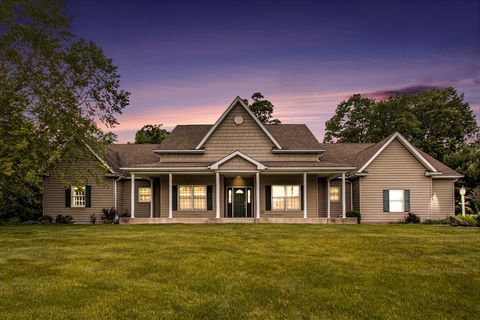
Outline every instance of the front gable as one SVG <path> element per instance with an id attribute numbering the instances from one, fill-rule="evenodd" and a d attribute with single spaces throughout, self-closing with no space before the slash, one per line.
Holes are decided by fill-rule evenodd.
<path id="1" fill-rule="evenodd" d="M 257 166 L 253 163 L 239 156 L 236 156 L 231 159 L 221 164 L 218 168 L 221 170 L 257 170 Z"/>
<path id="2" fill-rule="evenodd" d="M 272 148 L 277 149 L 282 149 L 279 144 L 263 125 L 259 121 L 248 108 L 241 99 L 237 97 L 205 136 L 196 148 L 197 150 L 203 148 L 206 154 L 212 154 L 212 157 L 220 158 L 237 150 L 249 154 L 255 155 L 259 153 L 267 153 L 271 155 Z"/>
<path id="3" fill-rule="evenodd" d="M 261 170 L 266 169 L 266 166 L 254 159 L 248 156 L 237 150 L 234 152 L 212 164 L 209 168 L 214 170 L 221 169 L 248 169 Z"/>

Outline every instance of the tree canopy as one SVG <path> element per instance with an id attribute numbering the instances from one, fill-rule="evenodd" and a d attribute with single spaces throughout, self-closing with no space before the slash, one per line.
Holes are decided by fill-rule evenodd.
<path id="1" fill-rule="evenodd" d="M 58 162 L 72 163 L 77 159 L 91 156 L 91 150 L 102 156 L 107 140 L 98 123 L 108 128 L 117 125 L 116 117 L 129 102 L 129 93 L 120 88 L 120 76 L 112 62 L 95 43 L 80 38 L 71 32 L 70 27 L 71 18 L 67 16 L 62 2 L 53 0 L 5 0 L 0 7 L 0 106 L 0 215 L 17 214 L 28 206 L 22 204 L 31 192 L 39 186 L 40 179 L 39 172 L 45 172 Z M 70 176 L 75 175 L 75 170 L 69 170 L 66 166 Z"/>
<path id="2" fill-rule="evenodd" d="M 399 132 L 424 151 L 442 160 L 444 155 L 453 152 L 475 137 L 478 131 L 476 119 L 468 103 L 464 101 L 463 94 L 458 94 L 454 88 L 449 87 L 444 89 L 434 89 L 412 95 L 398 95 L 379 101 L 356 94 L 339 104 L 333 117 L 326 122 L 325 142 L 364 142 L 375 143 L 395 132 Z"/>
<path id="3" fill-rule="evenodd" d="M 255 92 L 251 97 L 253 100 L 252 104 L 249 104 L 248 99 L 244 99 L 244 102 L 248 105 L 250 109 L 260 121 L 261 123 L 266 124 L 280 124 L 281 122 L 280 120 L 272 117 L 274 106 L 269 100 L 266 100 L 264 96 L 259 92 Z"/>
<path id="4" fill-rule="evenodd" d="M 449 87 L 444 89 L 434 89 L 410 95 L 397 95 L 384 100 L 376 100 L 356 94 L 339 104 L 333 117 L 326 122 L 325 142 L 376 143 L 394 132 L 398 131 L 416 146 L 445 163 L 465 176 L 462 182 L 471 187 L 479 185 L 480 181 L 480 142 L 475 140 L 479 130 L 474 114 L 468 103 L 464 101 L 464 94 L 458 94 L 454 88 Z"/>
<path id="5" fill-rule="evenodd" d="M 157 125 L 146 125 L 136 132 L 135 139 L 135 144 L 159 144 L 169 133 L 168 131 L 162 128 L 162 124 Z"/>

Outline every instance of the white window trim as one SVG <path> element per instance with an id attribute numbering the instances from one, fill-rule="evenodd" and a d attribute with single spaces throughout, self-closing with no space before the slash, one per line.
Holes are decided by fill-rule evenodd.
<path id="1" fill-rule="evenodd" d="M 271 195 L 271 211 L 281 212 L 282 211 L 301 211 L 301 200 L 302 202 L 301 195 L 301 185 L 293 185 L 289 184 L 291 185 L 272 185 L 271 188 L 272 188 Z M 290 186 L 298 186 L 299 190 L 299 197 L 298 195 L 299 201 L 299 208 L 288 208 L 287 204 L 289 196 L 287 196 L 287 187 L 289 187 Z M 284 205 L 283 209 L 278 209 L 274 208 L 273 201 L 274 198 L 283 198 L 281 197 L 274 197 L 273 192 L 273 188 L 276 187 L 283 187 L 284 189 L 284 197 L 283 195 L 284 201 Z M 295 198 L 298 196 L 292 196 L 289 198 Z"/>
<path id="2" fill-rule="evenodd" d="M 150 187 L 138 187 L 137 192 L 137 199 L 139 203 L 150 203 L 152 198 L 152 191 Z M 140 190 L 142 189 L 149 189 L 150 191 L 150 199 L 148 200 L 141 200 L 140 194 Z"/>
<path id="3" fill-rule="evenodd" d="M 192 211 L 207 211 L 208 207 L 207 190 L 207 185 L 178 185 L 177 188 L 177 211 L 191 212 Z M 181 209 L 180 206 L 180 188 L 183 187 L 190 187 L 191 189 L 190 200 L 191 198 L 191 209 Z M 205 189 L 205 208 L 197 209 L 194 208 L 194 201 L 195 197 L 194 192 L 195 187 L 204 187 Z"/>
<path id="4" fill-rule="evenodd" d="M 70 195 L 71 201 L 71 205 L 69 205 L 73 208 L 85 208 L 86 206 L 86 186 L 72 186 L 70 187 L 71 193 L 71 197 Z M 83 205 L 76 205 L 75 202 L 75 191 L 78 189 L 83 189 L 84 194 L 83 197 L 84 198 Z"/>
<path id="5" fill-rule="evenodd" d="M 389 193 L 389 213 L 405 213 L 405 189 L 388 189 Z M 393 200 L 391 198 L 391 191 L 401 191 L 401 200 Z M 399 202 L 401 201 L 401 209 L 403 210 L 396 211 L 392 211 L 391 208 L 392 207 L 391 205 L 392 201 L 395 202 Z"/>
<path id="6" fill-rule="evenodd" d="M 338 186 L 330 186 L 329 194 L 329 198 L 331 202 L 335 203 L 339 203 L 341 199 L 341 188 Z M 334 188 L 337 189 L 338 189 L 338 199 L 333 199 L 332 196 L 332 192 L 331 192 Z"/>

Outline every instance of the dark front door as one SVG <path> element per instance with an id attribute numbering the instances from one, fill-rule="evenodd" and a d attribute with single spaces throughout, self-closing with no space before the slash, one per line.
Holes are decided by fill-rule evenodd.
<path id="1" fill-rule="evenodd" d="M 235 188 L 234 190 L 233 205 L 233 217 L 246 217 L 246 189 L 244 188 Z"/>
<path id="2" fill-rule="evenodd" d="M 238 217 L 236 218 L 252 217 L 252 211 L 253 195 L 251 187 L 227 187 L 225 196 L 226 204 L 225 217 Z"/>

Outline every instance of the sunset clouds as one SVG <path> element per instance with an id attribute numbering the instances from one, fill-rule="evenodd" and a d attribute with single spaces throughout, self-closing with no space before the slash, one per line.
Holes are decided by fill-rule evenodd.
<path id="1" fill-rule="evenodd" d="M 434 87 L 453 86 L 463 93 L 479 118 L 480 114 L 480 57 L 478 0 L 449 2 L 439 1 L 369 1 L 368 7 L 357 1 L 326 2 L 264 3 L 243 1 L 228 4 L 208 2 L 157 3 L 149 1 L 130 3 L 86 1 L 66 3 L 68 10 L 74 17 L 73 27 L 75 32 L 98 43 L 119 67 L 122 78 L 122 86 L 131 92 L 131 104 L 119 118 L 120 124 L 115 130 L 122 142 L 132 141 L 135 132 L 145 124 L 161 123 L 171 130 L 176 124 L 201 123 L 213 123 L 236 96 L 249 98 L 253 92 L 260 91 L 275 105 L 275 116 L 285 123 L 307 123 L 317 137 L 323 139 L 324 124 L 333 114 L 338 103 L 357 92 L 380 99 L 399 92 L 410 93 Z"/>

